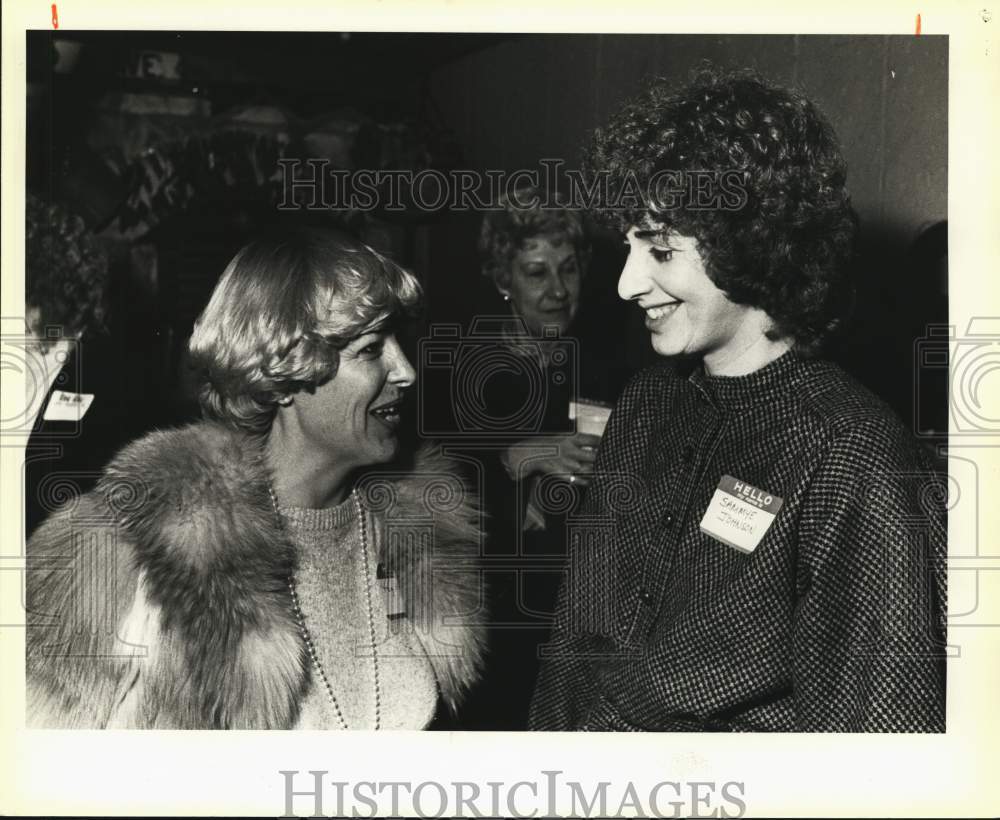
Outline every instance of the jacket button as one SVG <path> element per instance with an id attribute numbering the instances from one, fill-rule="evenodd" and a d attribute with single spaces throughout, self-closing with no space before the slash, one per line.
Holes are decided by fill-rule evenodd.
<path id="1" fill-rule="evenodd" d="M 669 526 L 673 523 L 674 519 L 674 515 L 669 511 L 663 514 L 661 521 L 664 526 Z"/>
<path id="2" fill-rule="evenodd" d="M 644 589 L 640 589 L 639 594 L 639 599 L 642 604 L 650 604 L 653 600 L 653 596 L 648 590 Z"/>

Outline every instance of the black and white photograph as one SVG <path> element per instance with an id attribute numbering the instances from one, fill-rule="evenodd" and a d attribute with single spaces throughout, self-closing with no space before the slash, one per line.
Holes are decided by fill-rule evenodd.
<path id="1" fill-rule="evenodd" d="M 15 61 L 4 60 L 3 477 L 3 639 L 8 757 L 17 759 L 11 813 L 249 814 L 291 816 L 911 816 L 992 813 L 982 777 L 995 731 L 997 555 L 989 490 L 1000 430 L 995 271 L 996 169 L 987 124 L 998 79 L 991 10 L 902 9 L 889 21 L 827 26 L 791 9 L 783 25 L 673 24 L 665 12 L 624 28 L 608 6 L 586 6 L 585 22 L 553 3 L 548 25 L 468 24 L 441 6 L 421 25 L 370 9 L 342 17 L 306 3 L 315 25 L 275 8 L 178 14 L 131 10 L 122 25 L 59 3 L 18 10 Z"/>

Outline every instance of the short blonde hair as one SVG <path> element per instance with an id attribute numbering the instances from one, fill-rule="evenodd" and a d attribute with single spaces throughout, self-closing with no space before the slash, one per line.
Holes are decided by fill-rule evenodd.
<path id="1" fill-rule="evenodd" d="M 199 400 L 206 415 L 258 434 L 268 431 L 280 398 L 329 380 L 337 373 L 340 349 L 363 332 L 416 313 L 422 302 L 422 289 L 415 277 L 392 261 L 362 243 L 334 231 L 311 228 L 289 230 L 253 241 L 241 249 L 228 265 L 196 324 L 189 344 L 192 366 L 198 371 L 201 383 Z"/>

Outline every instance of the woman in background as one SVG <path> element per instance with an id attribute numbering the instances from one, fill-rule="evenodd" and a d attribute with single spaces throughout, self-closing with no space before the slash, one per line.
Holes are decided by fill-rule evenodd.
<path id="1" fill-rule="evenodd" d="M 510 369 L 485 381 L 483 402 L 495 419 L 517 418 L 526 408 L 534 412 L 525 428 L 530 434 L 507 445 L 500 458 L 506 472 L 526 492 L 536 478 L 550 476 L 572 484 L 587 485 L 599 436 L 573 432 L 569 403 L 585 397 L 599 399 L 587 390 L 605 395 L 613 388 L 599 385 L 607 371 L 595 372 L 594 362 L 584 362 L 584 352 L 574 324 L 581 307 L 581 297 L 592 251 L 591 239 L 582 212 L 561 206 L 544 208 L 546 192 L 530 187 L 500 201 L 501 208 L 485 216 L 479 242 L 483 274 L 489 278 L 510 309 L 511 320 L 501 330 L 510 352 L 533 361 L 519 372 Z M 535 397 L 529 375 L 541 374 L 541 389 Z M 545 527 L 539 517 L 537 526 Z"/>
<path id="2" fill-rule="evenodd" d="M 25 535 L 28 539 L 46 516 L 68 500 L 89 491 L 112 456 L 127 443 L 168 420 L 156 372 L 150 367 L 139 373 L 129 357 L 141 342 L 126 332 L 119 315 L 116 322 L 108 294 L 122 289 L 111 274 L 109 244 L 94 234 L 80 216 L 64 205 L 29 194 L 26 201 L 25 290 L 27 337 L 25 341 L 24 368 L 27 385 L 25 427 L 30 433 L 25 452 L 24 485 Z"/>
<path id="3" fill-rule="evenodd" d="M 490 515 L 489 551 L 492 628 L 486 674 L 472 696 L 461 726 L 465 728 L 511 730 L 526 729 L 528 707 L 537 672 L 539 649 L 547 638 L 566 553 L 566 519 L 579 503 L 581 490 L 588 485 L 601 427 L 586 432 L 570 410 L 582 400 L 612 403 L 624 382 L 621 365 L 605 342 L 581 335 L 581 318 L 593 243 L 583 212 L 566 207 L 542 189 L 523 187 L 483 219 L 479 244 L 483 272 L 502 297 L 510 312 L 493 331 L 493 342 L 472 347 L 465 368 L 460 360 L 455 372 L 472 374 L 455 395 L 456 410 L 475 409 L 468 415 L 482 423 L 483 436 L 471 454 L 484 468 L 484 503 Z"/>
<path id="4" fill-rule="evenodd" d="M 420 304 L 421 288 L 411 275 L 366 246 L 330 231 L 301 230 L 253 241 L 237 254 L 219 281 L 191 339 L 192 360 L 202 376 L 201 401 L 207 420 L 176 430 L 153 433 L 130 446 L 111 462 L 95 489 L 51 517 L 28 543 L 28 725 L 64 728 L 228 728 L 421 729 L 431 723 L 440 702 L 453 712 L 478 673 L 482 631 L 461 618 L 480 609 L 478 516 L 473 500 L 454 477 L 454 465 L 427 451 L 381 475 L 371 469 L 397 459 L 401 399 L 416 377 L 394 331 Z"/>

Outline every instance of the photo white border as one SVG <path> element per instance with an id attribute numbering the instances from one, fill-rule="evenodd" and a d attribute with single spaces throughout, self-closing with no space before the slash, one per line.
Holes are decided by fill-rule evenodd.
<path id="1" fill-rule="evenodd" d="M 329 770 L 331 780 L 533 781 L 545 770 L 562 770 L 564 780 L 634 782 L 642 795 L 657 781 L 742 781 L 749 816 L 991 816 L 1000 811 L 993 789 L 997 770 L 1000 697 L 1000 627 L 960 629 L 949 641 L 961 647 L 961 657 L 949 661 L 947 733 L 943 735 L 662 734 L 628 735 L 258 732 L 97 732 L 27 731 L 23 729 L 23 629 L 0 628 L 0 721 L 4 758 L 0 810 L 5 814 L 281 814 L 284 804 L 282 769 Z M 997 101 L 1000 97 L 1000 9 L 983 10 L 990 0 L 924 4 L 841 2 L 827 8 L 771 2 L 684 2 L 509 0 L 489 2 L 378 0 L 287 0 L 280 2 L 161 0 L 152 13 L 150 3 L 65 0 L 57 3 L 60 29 L 156 29 L 511 32 L 841 34 L 914 34 L 918 12 L 923 35 L 950 34 L 949 99 L 949 204 L 951 320 L 961 334 L 973 316 L 1000 316 L 1000 223 Z M 25 96 L 25 30 L 51 28 L 51 3 L 17 0 L 3 4 L 2 101 L 2 317 L 23 316 Z M 19 606 L 17 554 L 20 535 L 20 449 L 0 448 L 3 494 L 0 500 L 0 624 Z M 979 552 L 994 569 L 1000 560 L 1000 505 L 990 502 L 1000 485 L 1000 436 L 953 442 L 979 467 Z M 982 624 L 1000 624 L 1000 573 L 986 569 L 979 580 Z M 2 417 L 9 418 L 23 389 L 17 374 L 3 373 Z M 976 534 L 951 521 L 950 544 L 967 544 Z"/>

